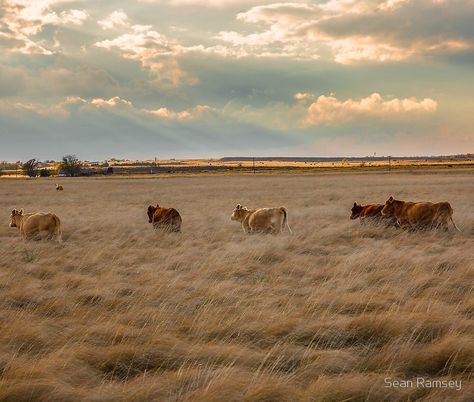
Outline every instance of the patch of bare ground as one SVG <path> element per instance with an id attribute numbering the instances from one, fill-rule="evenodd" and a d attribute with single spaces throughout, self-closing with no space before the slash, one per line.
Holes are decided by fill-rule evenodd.
<path id="1" fill-rule="evenodd" d="M 474 401 L 473 367 L 474 357 L 474 254 L 474 182 L 470 174 L 371 174 L 326 176 L 230 176 L 108 180 L 78 179 L 64 180 L 64 192 L 55 192 L 53 180 L 0 180 L 0 206 L 4 223 L 0 228 L 0 401 L 439 401 Z M 363 225 L 349 219 L 352 202 L 384 202 L 391 194 L 400 199 L 450 201 L 455 211 L 454 217 L 464 233 L 440 232 L 408 233 L 392 228 Z M 286 205 L 294 235 L 246 235 L 229 217 L 237 202 L 250 207 Z M 55 212 L 63 220 L 64 244 L 44 241 L 23 242 L 16 229 L 7 228 L 9 213 L 14 207 Z M 183 218 L 182 234 L 155 232 L 146 219 L 146 206 L 157 203 L 178 208 Z M 385 379 L 412 379 L 417 377 L 462 381 L 462 391 L 451 388 L 387 388 Z"/>

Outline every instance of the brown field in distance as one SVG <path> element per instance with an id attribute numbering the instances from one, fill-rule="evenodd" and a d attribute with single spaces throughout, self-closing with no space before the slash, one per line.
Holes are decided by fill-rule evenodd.
<path id="1" fill-rule="evenodd" d="M 371 171 L 445 170 L 474 169 L 474 160 L 470 158 L 429 157 L 425 159 L 420 158 L 416 159 L 396 158 L 389 161 L 387 158 L 371 160 L 370 158 L 350 159 L 343 158 L 332 160 L 312 160 L 305 161 L 297 158 L 293 161 L 289 158 L 278 158 L 267 160 L 261 160 L 257 157 L 254 162 L 250 157 L 244 160 L 228 158 L 216 159 L 174 159 L 170 160 L 120 161 L 110 162 L 117 174 L 164 174 L 175 173 L 188 174 L 211 173 L 238 174 L 255 172 L 260 173 L 274 173 L 281 174 L 294 172 L 299 174 L 303 173 L 312 174 L 319 172 L 344 171 L 360 171 L 364 172 Z"/>
<path id="2" fill-rule="evenodd" d="M 255 158 L 255 161 L 251 158 L 184 159 L 150 160 L 110 160 L 106 162 L 83 161 L 83 174 L 101 176 L 109 166 L 113 168 L 115 176 L 135 176 L 139 175 L 150 176 L 156 176 L 173 174 L 190 175 L 214 173 L 227 174 L 259 173 L 286 174 L 294 173 L 301 174 L 311 174 L 329 172 L 374 172 L 389 171 L 394 172 L 427 171 L 447 171 L 474 170 L 474 157 L 470 154 L 461 156 L 417 157 L 412 158 L 402 157 L 393 157 L 390 161 L 387 157 L 343 158 Z M 21 163 L 3 162 L 0 166 L 0 178 L 6 178 L 23 177 Z M 40 162 L 39 169 L 51 169 L 53 176 L 58 174 L 59 162 Z"/>
<path id="3" fill-rule="evenodd" d="M 65 191 L 56 193 L 54 184 L 59 179 L 0 180 L 0 334 L 0 401 L 369 401 L 474 401 L 474 296 L 474 181 L 471 173 L 386 174 L 243 175 L 115 179 L 60 178 Z M 372 226 L 349 220 L 352 203 L 384 202 L 390 195 L 407 200 L 449 201 L 454 209 L 454 218 L 462 231 L 409 233 L 397 229 Z M 230 215 L 237 202 L 250 207 L 287 206 L 293 235 L 245 235 Z M 10 210 L 23 207 L 27 211 L 52 211 L 62 218 L 64 244 L 44 241 L 22 242 L 18 229 L 8 228 Z M 183 219 L 182 234 L 155 232 L 147 221 L 146 207 L 154 203 L 179 209 Z M 384 378 L 411 379 L 418 377 L 461 380 L 463 389 L 384 388 Z"/>

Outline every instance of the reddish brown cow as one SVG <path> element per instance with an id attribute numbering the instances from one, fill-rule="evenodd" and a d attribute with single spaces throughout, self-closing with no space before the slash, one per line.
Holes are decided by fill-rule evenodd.
<path id="1" fill-rule="evenodd" d="M 436 229 L 441 228 L 448 231 L 448 222 L 450 221 L 457 230 L 460 231 L 453 219 L 453 210 L 449 202 L 441 202 L 437 203 L 427 202 L 408 202 L 396 200 L 391 196 L 387 201 L 382 211 L 382 215 L 394 217 L 399 225 L 404 228 L 413 230 L 420 229 Z"/>
<path id="2" fill-rule="evenodd" d="M 163 228 L 175 232 L 180 232 L 181 230 L 182 219 L 179 213 L 176 209 L 172 208 L 163 208 L 158 205 L 155 207 L 150 205 L 148 208 L 147 213 L 149 219 L 149 223 L 152 223 L 154 228 Z"/>
<path id="3" fill-rule="evenodd" d="M 375 223 L 382 223 L 388 226 L 392 225 L 396 226 L 396 222 L 394 218 L 388 216 L 386 217 L 382 215 L 383 204 L 368 204 L 364 206 L 357 204 L 355 201 L 351 210 L 351 214 L 350 219 L 354 220 L 355 219 L 359 218 L 361 223 L 368 221 Z"/>

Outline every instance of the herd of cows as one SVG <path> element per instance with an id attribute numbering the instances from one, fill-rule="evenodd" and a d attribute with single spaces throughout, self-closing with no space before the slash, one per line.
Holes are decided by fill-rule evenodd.
<path id="1" fill-rule="evenodd" d="M 450 221 L 456 230 L 460 231 L 453 219 L 453 210 L 449 202 L 434 203 L 430 202 L 410 202 L 395 200 L 392 196 L 383 204 L 370 204 L 364 206 L 354 203 L 351 212 L 350 219 L 359 219 L 361 223 L 368 222 L 377 223 L 409 230 L 423 230 L 442 229 L 447 231 Z M 262 233 L 279 234 L 286 228 L 292 233 L 288 220 L 288 213 L 285 207 L 249 209 L 238 204 L 231 215 L 231 220 L 240 222 L 245 233 Z M 61 243 L 62 235 L 61 222 L 58 216 L 52 213 L 35 212 L 31 213 L 24 213 L 23 209 L 19 210 L 14 209 L 11 213 L 10 222 L 10 227 L 19 228 L 22 237 L 26 240 L 41 238 L 44 233 L 47 239 L 55 238 Z M 147 210 L 148 219 L 155 229 L 159 228 L 174 232 L 181 232 L 182 218 L 176 209 L 150 205 Z M 61 185 L 56 184 L 56 191 L 64 191 Z"/>
<path id="2" fill-rule="evenodd" d="M 371 204 L 363 206 L 354 203 L 351 212 L 351 219 L 355 219 L 359 218 L 362 224 L 366 221 L 370 221 L 384 224 L 388 226 L 394 226 L 409 230 L 426 230 L 439 229 L 448 230 L 448 223 L 451 222 L 456 230 L 461 231 L 456 224 L 453 218 L 453 210 L 449 202 L 440 202 L 436 203 L 428 202 L 409 202 L 397 200 L 391 196 L 384 204 Z"/>

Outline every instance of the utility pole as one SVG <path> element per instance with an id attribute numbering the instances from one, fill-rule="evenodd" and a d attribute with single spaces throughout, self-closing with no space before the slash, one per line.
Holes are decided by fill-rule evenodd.
<path id="1" fill-rule="evenodd" d="M 255 161 L 255 157 L 253 157 L 253 171 L 254 175 L 256 172 Z"/>
<path id="2" fill-rule="evenodd" d="M 388 158 L 389 160 L 389 164 L 388 169 L 390 173 L 391 170 L 391 156 L 390 154 Z"/>

